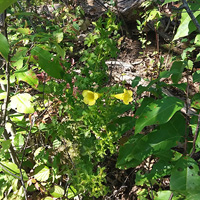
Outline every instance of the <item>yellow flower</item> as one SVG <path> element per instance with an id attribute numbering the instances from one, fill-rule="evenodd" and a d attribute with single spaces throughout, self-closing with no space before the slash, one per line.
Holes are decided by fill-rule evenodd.
<path id="1" fill-rule="evenodd" d="M 83 100 L 85 104 L 92 105 L 93 105 L 97 102 L 96 101 L 101 95 L 98 93 L 93 92 L 88 90 L 84 90 L 82 93 L 82 94 L 84 98 Z"/>
<path id="2" fill-rule="evenodd" d="M 130 101 L 131 102 L 133 99 L 132 97 L 133 93 L 131 90 L 128 90 L 124 89 L 124 93 L 118 94 L 113 96 L 116 98 L 122 100 L 124 104 L 128 105 Z"/>

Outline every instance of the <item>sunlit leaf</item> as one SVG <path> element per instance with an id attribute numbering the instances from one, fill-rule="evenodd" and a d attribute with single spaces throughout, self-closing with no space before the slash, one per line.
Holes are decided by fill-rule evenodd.
<path id="1" fill-rule="evenodd" d="M 12 176 L 12 174 L 16 175 L 18 177 L 20 177 L 20 171 L 16 164 L 15 164 L 11 162 L 7 162 L 4 161 L 0 162 L 0 164 L 3 166 L 0 166 L 5 173 Z M 28 179 L 28 177 L 25 171 L 22 169 L 23 180 L 24 179 L 26 182 Z M 17 178 L 15 176 L 13 177 Z M 9 173 L 10 172 L 12 173 Z"/>
<path id="2" fill-rule="evenodd" d="M 184 37 L 188 35 L 197 29 L 196 26 L 195 26 L 187 12 L 182 12 L 181 17 L 181 22 L 178 28 L 173 40 L 176 40 L 182 37 Z M 195 4 L 191 4 L 191 10 L 194 10 L 194 14 L 193 12 L 195 18 L 199 21 L 200 17 L 199 4 L 197 3 L 193 3 Z"/>
<path id="3" fill-rule="evenodd" d="M 0 100 L 2 100 L 6 98 L 7 94 L 7 92 L 3 92 L 1 93 L 0 94 Z"/>
<path id="4" fill-rule="evenodd" d="M 147 105 L 140 115 L 139 115 L 137 121 L 136 119 L 135 133 L 139 133 L 145 126 L 147 126 L 155 124 L 161 124 L 165 123 L 170 120 L 173 115 L 184 106 L 184 102 L 177 98 L 173 97 L 164 97 L 163 99 L 159 99 Z"/>
<path id="5" fill-rule="evenodd" d="M 15 110 L 16 108 L 17 110 L 17 112 L 29 114 L 27 113 L 33 113 L 34 111 L 34 104 L 32 103 L 33 99 L 31 95 L 27 93 L 21 93 L 23 94 L 18 94 L 14 96 L 11 97 L 11 101 L 10 104 L 11 108 Z"/>
<path id="6" fill-rule="evenodd" d="M 7 40 L 5 36 L 0 33 L 0 55 L 7 61 L 8 61 L 9 47 L 8 41 Z M 0 4 L 0 11 L 1 9 L 1 2 Z"/>
<path id="7" fill-rule="evenodd" d="M 24 144 L 24 138 L 22 134 L 21 133 L 17 133 L 14 138 L 14 145 L 17 147 L 22 147 Z"/>
<path id="8" fill-rule="evenodd" d="M 17 71 L 15 71 L 15 75 L 19 81 L 23 81 L 27 83 L 33 87 L 33 88 L 37 88 L 37 87 L 39 83 L 39 81 L 36 75 L 32 70 L 28 70 L 28 67 L 25 66 L 25 67 Z"/>
<path id="9" fill-rule="evenodd" d="M 18 27 L 17 32 L 27 35 L 30 35 L 32 32 L 33 31 L 28 28 L 19 28 Z"/>
<path id="10" fill-rule="evenodd" d="M 50 187 L 49 193 L 54 197 L 59 198 L 63 196 L 64 194 L 64 189 L 62 187 L 55 185 L 51 188 Z"/>
<path id="11" fill-rule="evenodd" d="M 56 42 L 59 43 L 63 40 L 63 32 L 53 32 L 53 36 L 56 38 Z"/>
<path id="12" fill-rule="evenodd" d="M 34 178 L 39 181 L 46 181 L 49 177 L 50 173 L 50 169 L 46 166 L 45 165 L 41 165 L 37 167 L 36 167 L 34 171 Z"/>
<path id="13" fill-rule="evenodd" d="M 8 152 L 6 151 L 10 148 L 11 142 L 10 138 L 9 140 L 3 140 L 1 141 L 0 139 L 0 143 L 2 147 L 1 150 L 1 152 L 2 154 L 6 152 Z"/>

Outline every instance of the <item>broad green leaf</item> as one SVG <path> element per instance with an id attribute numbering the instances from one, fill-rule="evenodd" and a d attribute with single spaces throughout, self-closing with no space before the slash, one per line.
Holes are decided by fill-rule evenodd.
<path id="1" fill-rule="evenodd" d="M 196 71 L 193 75 L 193 82 L 195 83 L 196 82 L 200 82 L 200 70 Z"/>
<path id="2" fill-rule="evenodd" d="M 50 187 L 49 193 L 54 197 L 59 198 L 63 196 L 64 194 L 64 189 L 62 187 L 55 185 L 51 188 Z"/>
<path id="3" fill-rule="evenodd" d="M 196 57 L 196 60 L 197 62 L 200 61 L 200 53 L 198 53 Z"/>
<path id="4" fill-rule="evenodd" d="M 192 100 L 191 107 L 195 108 L 196 109 L 200 109 L 200 93 L 196 93 L 193 97 Z"/>
<path id="5" fill-rule="evenodd" d="M 154 200 L 169 200 L 170 196 L 172 193 L 170 190 L 166 190 L 164 191 L 159 191 L 157 192 L 155 197 Z"/>
<path id="6" fill-rule="evenodd" d="M 77 192 L 77 190 L 72 186 L 70 186 L 67 191 L 67 197 L 70 199 L 75 197 Z"/>
<path id="7" fill-rule="evenodd" d="M 11 142 L 10 138 L 9 140 L 3 140 L 1 141 L 0 139 L 0 143 L 2 147 L 1 148 L 1 154 L 5 153 L 6 152 L 7 152 L 10 147 L 11 143 Z"/>
<path id="8" fill-rule="evenodd" d="M 55 37 L 57 43 L 60 43 L 63 39 L 63 32 L 53 32 L 53 36 Z"/>
<path id="9" fill-rule="evenodd" d="M 39 81 L 36 75 L 32 70 L 28 70 L 28 67 L 26 66 L 21 69 L 17 71 L 15 71 L 15 76 L 17 77 L 18 81 L 23 81 L 27 83 L 33 87 L 33 88 L 37 88 L 37 87 L 39 83 Z"/>
<path id="10" fill-rule="evenodd" d="M 5 198 L 5 193 L 4 192 L 6 191 L 8 182 L 6 181 L 5 180 L 5 174 L 4 173 L 0 173 L 0 187 L 1 185 L 0 194 L 0 198 L 1 200 L 5 199 L 4 196 Z"/>
<path id="11" fill-rule="evenodd" d="M 0 164 L 3 166 L 0 166 L 5 173 L 10 175 L 13 176 L 8 172 L 10 172 L 18 177 L 20 177 L 20 171 L 16 164 L 15 164 L 11 162 L 7 162 L 3 161 L 5 162 L 0 162 Z M 22 169 L 22 174 L 24 181 L 27 181 L 28 179 L 28 177 L 25 171 Z"/>
<path id="12" fill-rule="evenodd" d="M 6 75 L 0 75 L 0 84 L 8 85 L 7 84 L 7 80 Z M 15 81 L 15 77 L 16 76 L 12 75 L 10 77 L 10 83 L 14 83 Z"/>
<path id="13" fill-rule="evenodd" d="M 21 133 L 17 133 L 14 138 L 14 146 L 18 147 L 22 147 L 24 144 L 24 138 L 22 134 Z"/>
<path id="14" fill-rule="evenodd" d="M 185 195 L 192 194 L 199 194 L 200 196 L 200 189 L 199 185 L 200 181 L 200 173 L 198 165 L 196 162 L 196 161 L 189 157 L 181 157 L 177 162 L 173 170 L 172 171 L 170 181 L 170 189 L 173 191 L 180 192 L 180 193 Z"/>
<path id="15" fill-rule="evenodd" d="M 50 76 L 58 79 L 62 79 L 64 75 L 64 71 L 61 66 L 58 60 L 50 54 L 51 53 L 39 47 L 34 47 L 36 48 L 32 49 L 31 53 L 36 61 L 37 61 L 42 69 Z"/>
<path id="16" fill-rule="evenodd" d="M 107 129 L 111 131 L 116 131 L 122 135 L 129 130 L 131 130 L 134 126 L 135 119 L 133 117 L 125 116 L 127 117 L 122 117 L 112 120 L 110 124 L 108 125 Z"/>
<path id="17" fill-rule="evenodd" d="M 14 96 L 11 97 L 11 101 L 10 104 L 11 108 L 15 110 L 16 108 L 17 110 L 17 112 L 23 113 L 27 114 L 35 112 L 34 111 L 34 104 L 32 103 L 33 99 L 31 95 L 27 93 L 21 93 L 23 94 L 18 94 Z"/>
<path id="18" fill-rule="evenodd" d="M 19 28 L 18 27 L 17 32 L 27 35 L 30 35 L 32 32 L 33 31 L 28 28 Z"/>
<path id="19" fill-rule="evenodd" d="M 133 88 L 137 86 L 141 79 L 141 77 L 136 76 L 134 80 L 132 82 L 132 86 Z"/>
<path id="20" fill-rule="evenodd" d="M 3 134 L 4 130 L 4 128 L 2 127 L 0 127 L 0 136 Z"/>
<path id="21" fill-rule="evenodd" d="M 36 167 L 34 171 L 34 178 L 39 181 L 43 181 L 41 182 L 48 180 L 50 172 L 50 170 L 47 166 L 43 165 L 39 165 L 41 166 Z"/>
<path id="22" fill-rule="evenodd" d="M 8 8 L 10 6 L 18 0 L 0 0 L 0 14 L 4 12 L 4 10 Z"/>
<path id="23" fill-rule="evenodd" d="M 178 0 L 165 0 L 163 4 L 161 5 L 164 5 L 168 3 L 180 1 Z"/>
<path id="24" fill-rule="evenodd" d="M 26 47 L 19 47 L 17 50 L 17 51 L 13 57 L 11 59 L 11 64 L 14 68 L 15 66 L 17 70 L 18 69 L 22 68 L 24 59 L 28 50 L 28 48 Z"/>
<path id="25" fill-rule="evenodd" d="M 183 70 L 184 70 L 185 66 L 182 61 L 174 61 L 172 65 L 170 71 L 172 75 L 171 78 L 173 82 L 174 83 L 176 83 L 177 84 L 180 79 L 181 79 Z"/>
<path id="26" fill-rule="evenodd" d="M 200 192 L 197 191 L 197 193 L 194 193 L 186 195 L 186 200 L 199 200 L 200 194 Z"/>
<path id="27" fill-rule="evenodd" d="M 1 93 L 0 94 L 0 100 L 2 100 L 6 98 L 7 94 L 7 92 L 3 92 Z"/>
<path id="28" fill-rule="evenodd" d="M 46 197 L 41 200 L 55 200 L 53 198 L 49 196 L 50 197 Z"/>
<path id="29" fill-rule="evenodd" d="M 7 40 L 5 36 L 0 33 L 0 55 L 7 61 L 8 61 L 9 49 L 9 45 Z M 1 9 L 1 2 L 0 4 L 0 11 Z"/>
<path id="30" fill-rule="evenodd" d="M 176 113 L 168 123 L 159 126 L 158 129 L 146 135 L 137 134 L 130 138 L 127 143 L 120 147 L 119 154 L 117 162 L 117 167 L 122 168 L 126 168 L 135 167 L 138 165 L 146 158 L 150 155 L 158 155 L 163 154 L 164 157 L 166 153 L 169 154 L 169 150 L 173 147 L 176 146 L 181 137 L 183 137 L 185 128 L 182 124 L 185 124 L 185 120 L 181 113 Z"/>
<path id="31" fill-rule="evenodd" d="M 176 40 L 182 37 L 184 37 L 188 35 L 194 31 L 196 30 L 196 26 L 195 26 L 187 12 L 185 12 L 185 9 L 183 13 L 182 11 L 181 18 L 181 22 L 178 28 L 173 40 Z M 199 21 L 200 17 L 199 5 L 198 3 L 194 4 L 196 3 L 192 4 L 191 5 L 190 9 L 195 11 L 193 12 L 195 13 L 193 13 L 196 19 Z"/>
<path id="32" fill-rule="evenodd" d="M 57 53 L 64 59 L 65 58 L 65 54 L 66 54 L 65 50 L 61 48 L 61 46 L 57 44 L 55 44 Z"/>
<path id="33" fill-rule="evenodd" d="M 195 45 L 200 46 L 200 34 L 197 34 L 195 38 L 194 43 Z"/>
<path id="34" fill-rule="evenodd" d="M 168 122 L 174 114 L 184 106 L 184 102 L 175 97 L 164 97 L 163 99 L 159 99 L 153 102 L 146 106 L 146 107 L 138 117 L 138 118 L 136 121 L 135 129 L 135 133 L 137 133 L 141 132 L 144 127 L 147 126 L 157 124 L 162 124 Z"/>

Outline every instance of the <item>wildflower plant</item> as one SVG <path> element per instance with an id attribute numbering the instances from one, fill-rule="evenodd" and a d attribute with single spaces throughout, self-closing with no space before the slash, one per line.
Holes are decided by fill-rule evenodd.
<path id="1" fill-rule="evenodd" d="M 124 89 L 124 93 L 122 93 L 114 95 L 113 96 L 118 99 L 122 100 L 124 104 L 128 105 L 129 103 L 133 101 L 133 97 L 131 96 L 133 96 L 133 92 L 130 90 L 128 90 Z"/>
<path id="2" fill-rule="evenodd" d="M 91 106 L 95 104 L 97 99 L 101 96 L 101 94 L 93 92 L 89 90 L 84 90 L 82 93 L 82 94 L 84 98 L 83 100 L 85 104 L 87 104 Z"/>

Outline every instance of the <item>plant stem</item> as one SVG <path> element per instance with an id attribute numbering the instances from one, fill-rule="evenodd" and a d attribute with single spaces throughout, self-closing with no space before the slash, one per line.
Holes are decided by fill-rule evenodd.
<path id="1" fill-rule="evenodd" d="M 192 151 L 190 155 L 191 158 L 195 152 L 196 149 L 195 148 L 196 141 L 198 137 L 200 125 L 200 112 L 199 112 L 197 125 L 194 136 L 193 143 L 193 147 Z"/>

